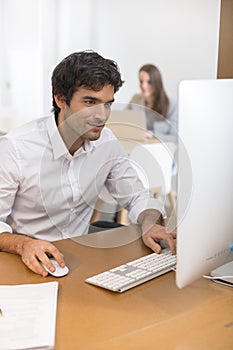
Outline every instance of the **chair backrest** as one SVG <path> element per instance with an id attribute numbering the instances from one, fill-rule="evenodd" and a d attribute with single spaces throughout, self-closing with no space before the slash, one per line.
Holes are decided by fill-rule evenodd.
<path id="1" fill-rule="evenodd" d="M 166 195 L 171 192 L 172 166 L 174 158 L 174 154 L 176 149 L 176 145 L 171 142 L 161 142 L 153 144 L 139 145 L 134 147 L 130 155 L 130 159 L 133 166 L 137 172 L 139 177 L 143 183 L 146 188 L 151 189 L 156 188 L 160 188 L 161 194 Z"/>

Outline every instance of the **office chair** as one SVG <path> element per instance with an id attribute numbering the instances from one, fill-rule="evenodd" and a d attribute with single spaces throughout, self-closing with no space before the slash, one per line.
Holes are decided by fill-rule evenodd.
<path id="1" fill-rule="evenodd" d="M 118 210 L 118 204 L 108 191 L 106 187 L 104 187 L 101 192 L 98 199 L 97 200 L 90 222 L 90 224 L 101 220 L 102 214 L 106 215 L 106 211 L 109 217 L 111 217 L 111 220 L 115 219 L 118 224 L 125 225 L 129 225 L 128 215 L 128 211 L 124 209 L 122 209 Z"/>

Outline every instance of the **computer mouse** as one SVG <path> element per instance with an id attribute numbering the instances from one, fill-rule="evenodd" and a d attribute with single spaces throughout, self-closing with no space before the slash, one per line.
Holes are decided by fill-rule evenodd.
<path id="1" fill-rule="evenodd" d="M 54 273 L 53 271 L 52 273 L 41 261 L 41 264 L 49 274 L 55 277 L 62 277 L 68 274 L 69 272 L 69 270 L 67 266 L 66 266 L 63 268 L 59 266 L 58 262 L 54 259 L 50 259 L 51 263 L 54 265 L 55 269 Z"/>

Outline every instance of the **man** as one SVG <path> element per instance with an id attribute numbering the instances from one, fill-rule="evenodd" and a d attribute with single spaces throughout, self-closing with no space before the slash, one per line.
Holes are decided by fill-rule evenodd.
<path id="1" fill-rule="evenodd" d="M 48 272 L 41 266 L 40 261 L 53 273 L 54 268 L 47 255 L 52 255 L 62 268 L 65 264 L 63 254 L 50 242 L 60 239 L 88 233 L 88 227 L 97 197 L 104 185 L 118 202 L 120 206 L 128 209 L 131 222 L 141 224 L 144 243 L 159 254 L 161 248 L 158 242 L 165 239 L 174 254 L 175 250 L 174 239 L 175 233 L 167 234 L 164 227 L 156 224 L 161 216 L 162 209 L 158 201 L 151 196 L 143 187 L 131 166 L 121 146 L 108 128 L 103 129 L 110 115 L 110 107 L 114 100 L 114 94 L 123 84 L 116 62 L 104 58 L 92 51 L 84 51 L 70 55 L 60 62 L 54 70 L 52 77 L 54 117 L 40 118 L 12 131 L 7 135 L 0 138 L 1 165 L 0 166 L 0 250 L 19 254 L 27 267 L 36 273 L 46 276 Z"/>

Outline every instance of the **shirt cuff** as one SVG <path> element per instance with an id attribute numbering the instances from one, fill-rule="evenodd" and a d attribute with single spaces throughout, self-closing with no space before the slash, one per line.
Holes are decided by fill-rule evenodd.
<path id="1" fill-rule="evenodd" d="M 166 218 L 167 217 L 166 212 L 163 205 L 156 199 L 154 198 L 149 198 L 149 199 L 141 201 L 138 203 L 132 208 L 131 209 L 129 213 L 129 219 L 131 223 L 136 224 L 139 214 L 145 210 L 149 209 L 153 209 L 159 211 L 163 217 L 164 218 Z"/>
<path id="2" fill-rule="evenodd" d="M 13 232 L 11 226 L 10 226 L 7 224 L 3 222 L 0 222 L 0 234 L 4 232 L 7 232 L 11 233 Z"/>

